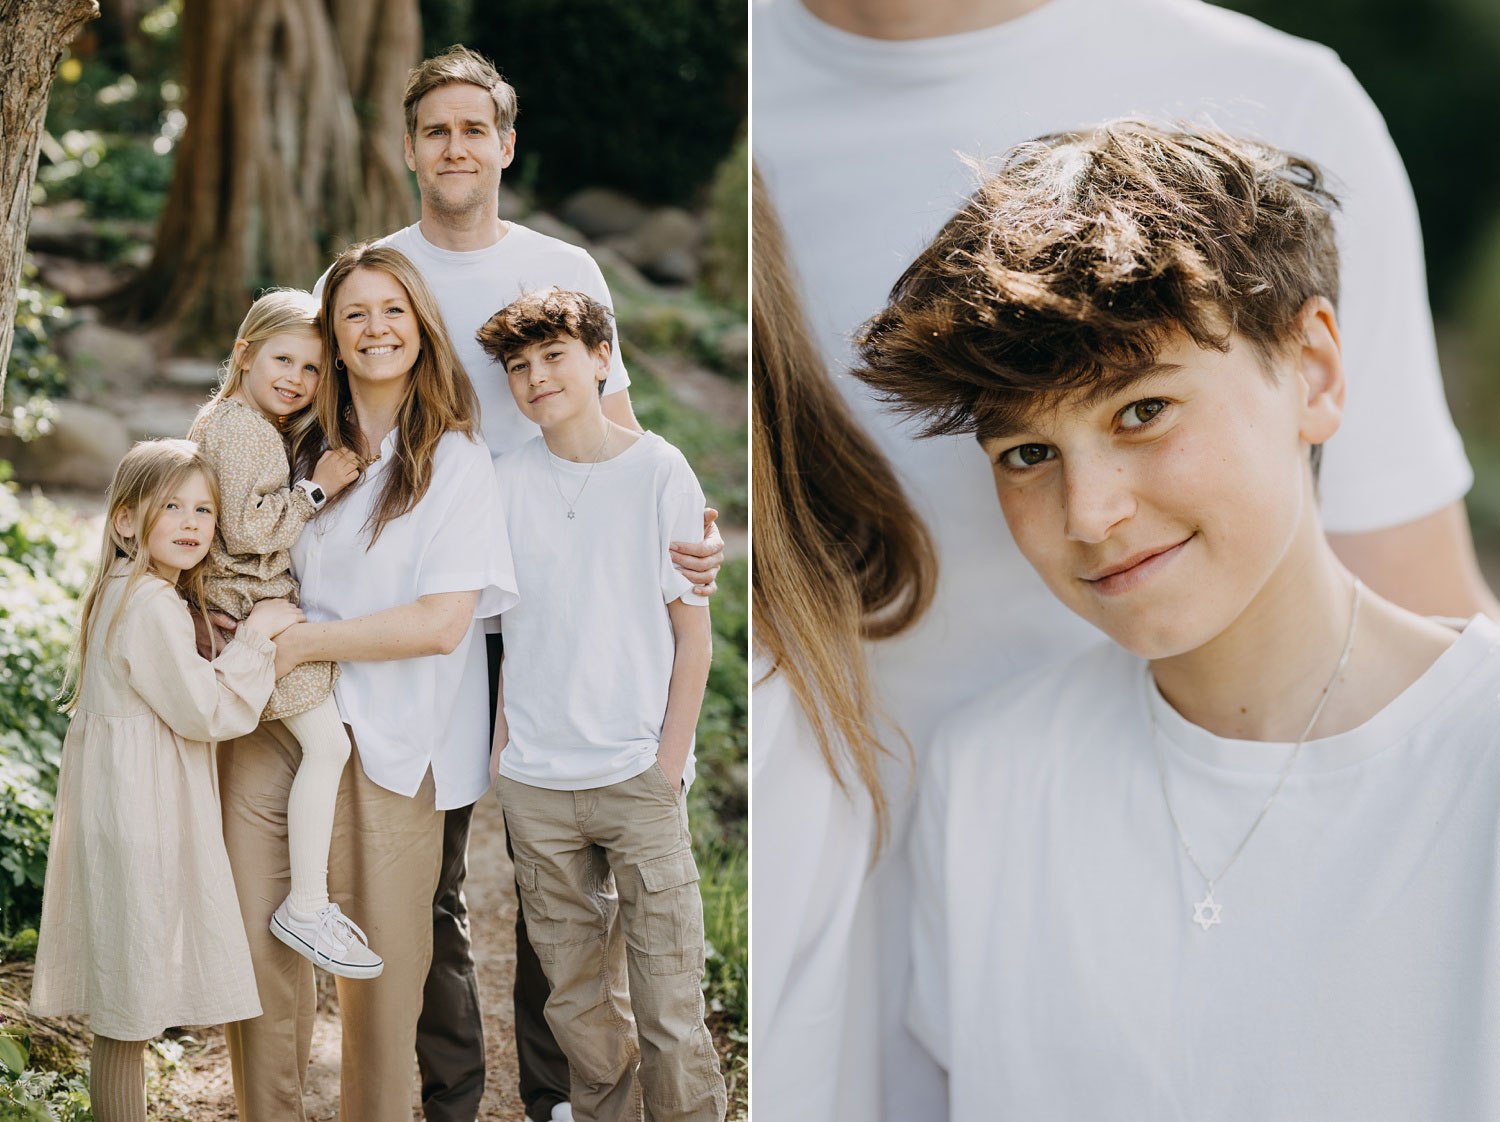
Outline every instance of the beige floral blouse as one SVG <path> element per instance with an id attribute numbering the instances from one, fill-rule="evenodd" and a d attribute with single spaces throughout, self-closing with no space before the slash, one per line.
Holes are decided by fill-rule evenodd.
<path id="1" fill-rule="evenodd" d="M 257 601 L 272 597 L 298 602 L 299 588 L 290 571 L 290 549 L 315 510 L 305 493 L 291 487 L 288 452 L 279 430 L 256 409 L 235 399 L 226 399 L 199 416 L 189 434 L 217 471 L 220 495 L 218 527 L 210 552 L 206 582 L 208 606 L 243 620 Z M 320 662 L 301 665 L 279 680 L 262 719 L 277 719 L 309 711 L 329 696 L 339 673 L 335 663 Z"/>

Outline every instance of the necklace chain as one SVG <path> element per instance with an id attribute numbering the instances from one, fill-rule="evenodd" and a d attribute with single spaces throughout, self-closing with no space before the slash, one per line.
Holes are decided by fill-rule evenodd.
<path id="1" fill-rule="evenodd" d="M 573 500 L 570 503 L 562 489 L 550 449 L 547 454 L 549 470 L 554 486 L 567 510 L 567 516 L 570 520 L 575 518 L 575 509 L 590 480 L 594 469 L 607 443 L 612 431 L 611 423 L 605 418 L 604 436 L 591 460 L 584 480 Z"/>
<path id="2" fill-rule="evenodd" d="M 1174 809 L 1168 787 L 1160 733 L 1153 702 L 1149 695 L 1151 676 L 1148 666 L 1144 679 L 1148 692 L 1146 701 L 1150 719 L 1159 780 L 1166 809 L 1183 851 L 1208 888 L 1205 899 L 1195 903 L 1193 921 L 1205 931 L 1221 922 L 1222 906 L 1214 900 L 1214 889 L 1235 863 L 1247 846 L 1281 792 L 1306 741 L 1321 715 L 1336 683 L 1351 655 L 1362 597 L 1362 584 L 1356 577 L 1353 585 L 1350 621 L 1343 648 L 1335 667 L 1320 695 L 1312 714 L 1282 768 L 1275 784 L 1246 833 L 1217 874 L 1210 877 L 1194 852 Z"/>

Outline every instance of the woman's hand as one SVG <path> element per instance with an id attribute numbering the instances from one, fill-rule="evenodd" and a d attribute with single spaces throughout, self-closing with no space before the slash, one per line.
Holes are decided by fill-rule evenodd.
<path id="1" fill-rule="evenodd" d="M 670 549 L 674 564 L 694 585 L 693 592 L 705 598 L 717 591 L 716 576 L 724 560 L 724 543 L 716 524 L 718 513 L 714 508 L 707 508 L 704 513 L 704 539 L 700 542 L 672 542 Z"/>
<path id="2" fill-rule="evenodd" d="M 291 626 L 305 621 L 305 616 L 301 609 L 283 599 L 268 599 L 257 602 L 243 624 L 269 639 L 276 640 L 279 635 Z"/>
<path id="3" fill-rule="evenodd" d="M 342 448 L 326 450 L 319 459 L 311 477 L 312 481 L 321 487 L 327 497 L 332 498 L 353 482 L 359 475 L 359 459 L 352 449 Z"/>

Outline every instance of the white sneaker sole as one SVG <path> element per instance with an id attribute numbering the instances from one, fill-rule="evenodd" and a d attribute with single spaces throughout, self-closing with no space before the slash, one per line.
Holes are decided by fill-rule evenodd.
<path id="1" fill-rule="evenodd" d="M 312 962 L 318 967 L 338 976 L 354 979 L 370 979 L 378 976 L 383 972 L 384 960 L 372 966 L 347 963 L 335 958 L 315 955 L 312 945 L 281 923 L 279 917 L 273 913 L 270 925 L 273 935 L 286 945 Z"/>

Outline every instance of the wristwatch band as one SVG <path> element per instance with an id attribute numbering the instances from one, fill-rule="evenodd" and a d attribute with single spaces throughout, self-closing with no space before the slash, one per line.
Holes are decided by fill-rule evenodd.
<path id="1" fill-rule="evenodd" d="M 319 510 L 326 504 L 327 496 L 322 487 L 309 479 L 303 479 L 296 482 L 296 487 L 304 493 L 312 504 L 315 511 Z"/>

